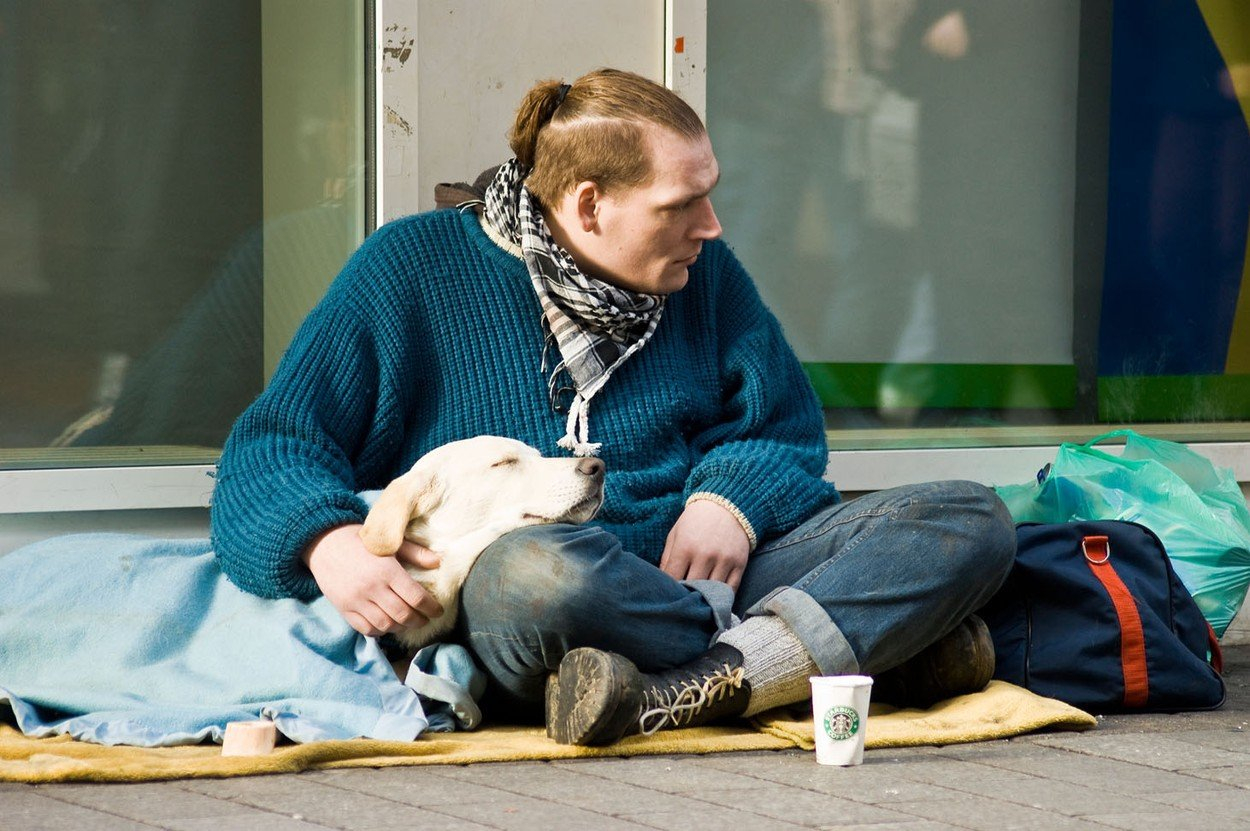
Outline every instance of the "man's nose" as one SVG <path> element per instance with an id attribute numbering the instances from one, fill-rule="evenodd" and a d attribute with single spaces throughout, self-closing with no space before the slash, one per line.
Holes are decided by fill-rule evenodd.
<path id="1" fill-rule="evenodd" d="M 695 239 L 712 240 L 719 238 L 722 233 L 722 227 L 709 198 L 705 198 L 701 207 L 701 212 L 698 217 L 694 230 Z"/>

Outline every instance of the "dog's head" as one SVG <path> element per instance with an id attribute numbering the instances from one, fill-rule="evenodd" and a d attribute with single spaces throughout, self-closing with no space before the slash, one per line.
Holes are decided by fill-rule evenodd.
<path id="1" fill-rule="evenodd" d="M 545 458 L 535 449 L 517 440 L 492 436 L 481 436 L 444 445 L 423 456 L 411 469 L 386 487 L 369 513 L 360 535 L 367 548 L 378 556 L 392 555 L 405 537 L 437 552 L 470 535 L 493 538 L 522 526 L 555 522 L 582 523 L 592 518 L 602 504 L 605 465 L 595 458 Z"/>

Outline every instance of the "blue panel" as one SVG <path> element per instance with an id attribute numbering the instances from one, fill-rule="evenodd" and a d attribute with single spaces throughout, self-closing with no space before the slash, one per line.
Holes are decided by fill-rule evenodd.
<path id="1" fill-rule="evenodd" d="M 1114 4 L 1107 243 L 1099 349 L 1099 375 L 1223 374 L 1243 268 L 1250 211 L 1250 134 L 1228 81 L 1225 64 L 1194 0 L 1136 0 Z"/>

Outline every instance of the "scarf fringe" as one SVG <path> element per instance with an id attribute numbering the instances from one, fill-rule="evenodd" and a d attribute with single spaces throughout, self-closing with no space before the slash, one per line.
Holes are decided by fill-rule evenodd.
<path id="1" fill-rule="evenodd" d="M 588 430 L 589 400 L 583 397 L 579 391 L 575 396 L 570 408 L 568 419 L 566 423 L 566 435 L 557 441 L 557 445 L 573 452 L 575 456 L 584 457 L 597 456 L 603 444 L 589 442 Z"/>

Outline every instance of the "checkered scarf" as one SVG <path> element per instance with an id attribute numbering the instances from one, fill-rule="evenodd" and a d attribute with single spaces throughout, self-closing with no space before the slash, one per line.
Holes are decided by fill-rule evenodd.
<path id="1" fill-rule="evenodd" d="M 561 357 L 548 378 L 549 394 L 554 406 L 562 390 L 556 386 L 563 371 L 572 379 L 574 396 L 569 411 L 566 433 L 557 444 L 579 456 L 596 455 L 602 444 L 589 442 L 588 416 L 590 399 L 602 388 L 615 369 L 645 345 L 655 331 L 664 308 L 665 297 L 626 290 L 583 274 L 569 254 L 553 240 L 542 214 L 523 181 L 528 171 L 514 158 L 501 167 L 484 195 L 486 221 L 504 238 L 520 246 L 533 287 L 539 299 L 548 340 L 554 339 Z M 547 370 L 544 350 L 543 371 Z"/>

